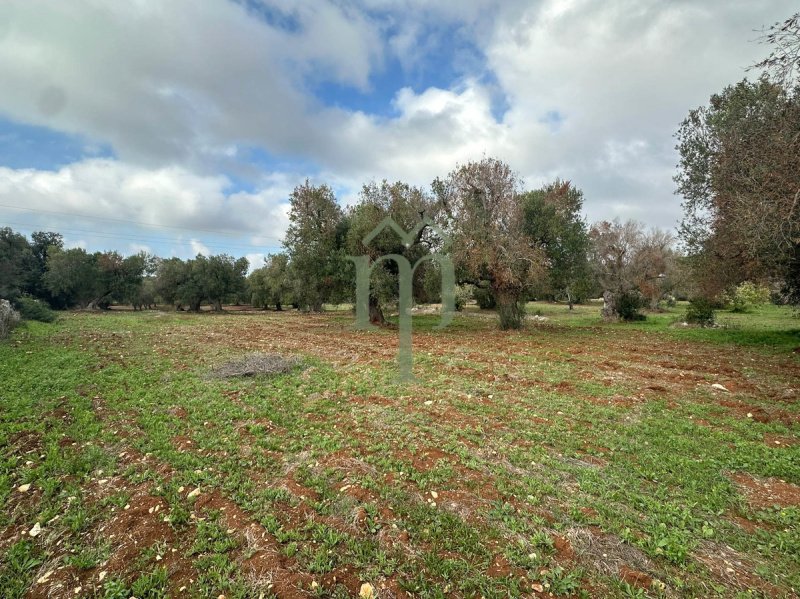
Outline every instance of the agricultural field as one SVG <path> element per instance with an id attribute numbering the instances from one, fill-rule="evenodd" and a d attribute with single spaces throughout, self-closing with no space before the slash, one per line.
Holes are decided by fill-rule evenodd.
<path id="1" fill-rule="evenodd" d="M 634 324 L 602 324 L 597 307 L 529 303 L 525 330 L 499 332 L 494 314 L 467 309 L 446 330 L 436 330 L 436 314 L 414 316 L 415 384 L 396 383 L 397 330 L 355 331 L 349 310 L 312 314 L 228 309 L 224 314 L 122 311 L 65 313 L 54 324 L 28 323 L 0 346 L 0 597 L 187 597 L 486 597 L 797 597 L 800 590 L 800 324 L 789 309 L 767 306 L 745 316 L 721 312 L 715 330 L 681 327 L 682 305 Z M 238 359 L 258 353 L 277 355 L 281 373 L 257 376 L 230 376 Z"/>

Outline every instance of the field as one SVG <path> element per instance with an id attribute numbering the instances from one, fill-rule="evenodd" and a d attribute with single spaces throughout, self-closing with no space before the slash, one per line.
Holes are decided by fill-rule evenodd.
<path id="1" fill-rule="evenodd" d="M 231 310 L 223 315 L 151 312 L 65 313 L 55 325 L 28 323 L 0 348 L 0 597 L 31 597 L 372 597 L 794 597 L 800 593 L 800 368 L 800 323 L 789 310 L 770 306 L 750 315 L 720 314 L 724 328 L 707 330 L 680 327 L 680 307 L 635 324 L 601 324 L 597 305 L 568 310 L 561 305 L 531 304 L 528 311 L 542 315 L 520 332 L 499 332 L 493 315 L 472 310 L 458 316 L 451 327 L 439 332 L 435 315 L 414 316 L 415 384 L 396 384 L 397 330 L 353 331 L 351 313 L 341 310 L 318 315 Z M 268 377 L 218 378 L 213 370 L 252 351 L 303 357 L 291 372 Z"/>

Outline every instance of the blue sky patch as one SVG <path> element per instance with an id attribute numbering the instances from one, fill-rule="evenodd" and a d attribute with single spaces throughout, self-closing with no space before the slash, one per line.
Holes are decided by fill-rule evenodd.
<path id="1" fill-rule="evenodd" d="M 14 169 L 56 170 L 62 166 L 88 158 L 102 157 L 107 158 L 115 156 L 110 146 L 103 144 L 94 144 L 83 137 L 61 132 L 45 127 L 22 124 L 0 117 L 0 165 Z"/>

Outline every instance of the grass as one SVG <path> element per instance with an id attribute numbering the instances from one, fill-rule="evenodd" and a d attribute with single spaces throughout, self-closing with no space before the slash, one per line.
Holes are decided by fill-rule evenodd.
<path id="1" fill-rule="evenodd" d="M 445 331 L 435 331 L 436 315 L 414 316 L 415 385 L 396 383 L 396 331 L 356 332 L 346 309 L 320 315 L 242 311 L 231 315 L 115 312 L 64 314 L 55 324 L 28 323 L 0 349 L 0 596 L 18 597 L 30 592 L 92 597 L 195 597 L 354 596 L 369 581 L 382 597 L 507 597 L 549 592 L 556 596 L 662 597 L 792 596 L 800 587 L 800 511 L 796 485 L 800 484 L 798 322 L 787 309 L 770 306 L 748 315 L 719 312 L 720 329 L 690 329 L 677 326 L 686 307 L 679 306 L 635 324 L 603 324 L 597 307 L 535 303 L 527 311 L 548 317 L 522 331 L 499 332 L 492 316 L 470 308 Z M 305 367 L 271 377 L 217 379 L 207 376 L 217 366 L 255 352 L 303 357 Z M 740 480 L 765 481 L 780 489 L 772 504 L 757 501 Z M 43 532 L 33 538 L 28 533 L 38 522 Z"/>

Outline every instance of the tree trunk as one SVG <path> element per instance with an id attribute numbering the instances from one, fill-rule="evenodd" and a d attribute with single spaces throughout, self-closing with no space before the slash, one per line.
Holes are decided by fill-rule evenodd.
<path id="1" fill-rule="evenodd" d="M 609 321 L 613 321 L 618 320 L 619 316 L 616 305 L 616 301 L 614 294 L 608 290 L 603 292 L 603 307 L 601 311 L 601 314 L 604 320 Z"/>
<path id="2" fill-rule="evenodd" d="M 222 305 L 221 300 L 215 300 L 213 303 L 213 311 L 216 312 L 222 312 Z"/>
<path id="3" fill-rule="evenodd" d="M 500 321 L 500 327 L 502 330 L 519 329 L 523 326 L 525 315 L 525 306 L 521 296 L 521 292 L 517 290 L 501 289 L 493 289 L 493 293 L 496 301 L 497 311 Z"/>
<path id="4" fill-rule="evenodd" d="M 282 311 L 282 306 L 280 301 L 276 302 L 276 311 Z"/>
<path id="5" fill-rule="evenodd" d="M 369 302 L 369 317 L 370 323 L 375 325 L 384 326 L 387 324 L 382 310 L 380 304 L 377 299 L 370 295 Z"/>

